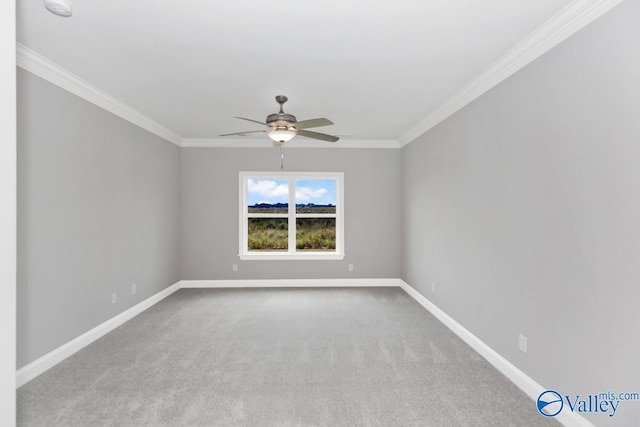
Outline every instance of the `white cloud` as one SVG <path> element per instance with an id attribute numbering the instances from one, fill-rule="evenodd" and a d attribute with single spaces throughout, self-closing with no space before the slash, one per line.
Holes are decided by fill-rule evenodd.
<path id="1" fill-rule="evenodd" d="M 261 199 L 260 203 L 273 203 L 268 199 L 286 199 L 288 195 L 289 187 L 287 184 L 279 183 L 273 180 L 263 180 L 249 179 L 247 182 L 247 187 L 248 193 L 260 197 Z M 296 186 L 296 202 L 312 202 L 315 200 L 320 199 L 328 193 L 328 189 L 322 188 L 314 189 L 310 187 L 300 186 Z"/>
<path id="2" fill-rule="evenodd" d="M 288 194 L 288 185 L 284 184 L 278 184 L 277 182 L 270 180 L 259 180 L 249 179 L 247 183 L 248 187 L 247 188 L 249 193 L 258 195 L 269 199 L 273 198 L 277 198 L 286 197 Z"/>
<path id="3" fill-rule="evenodd" d="M 303 201 L 303 202 L 308 201 L 312 199 L 318 199 L 324 196 L 328 191 L 324 188 L 317 189 L 313 189 L 309 187 L 296 187 L 296 199 L 298 202 Z"/>

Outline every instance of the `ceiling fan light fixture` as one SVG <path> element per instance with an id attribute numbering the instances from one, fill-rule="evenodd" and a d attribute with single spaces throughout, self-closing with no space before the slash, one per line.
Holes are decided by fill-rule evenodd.
<path id="1" fill-rule="evenodd" d="M 281 143 L 285 143 L 289 141 L 296 135 L 296 131 L 294 129 L 283 127 L 273 127 L 268 132 L 268 136 L 275 142 Z"/>

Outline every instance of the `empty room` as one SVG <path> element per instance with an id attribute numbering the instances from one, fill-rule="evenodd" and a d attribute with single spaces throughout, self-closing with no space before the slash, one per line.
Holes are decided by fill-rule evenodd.
<path id="1" fill-rule="evenodd" d="M 633 0 L 455 0 L 263 2 L 18 0 L 1 17 L 2 161 L 1 270 L 0 426 L 640 426 L 640 64 L 640 2 Z"/>

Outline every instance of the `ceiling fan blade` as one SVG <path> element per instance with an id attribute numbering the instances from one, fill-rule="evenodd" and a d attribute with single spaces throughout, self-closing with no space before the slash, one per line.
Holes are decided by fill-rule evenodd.
<path id="1" fill-rule="evenodd" d="M 265 130 L 259 130 L 255 131 L 248 131 L 232 133 L 219 135 L 220 136 L 226 136 L 241 135 L 245 135 L 251 133 L 263 133 L 267 131 Z"/>
<path id="2" fill-rule="evenodd" d="M 325 118 L 317 118 L 315 119 L 305 120 L 297 122 L 294 126 L 298 129 L 304 129 L 333 125 L 333 122 Z"/>
<path id="3" fill-rule="evenodd" d="M 240 117 L 234 116 L 234 118 L 235 118 L 251 122 L 261 124 L 266 126 L 266 123 L 258 121 L 251 119 Z"/>
<path id="4" fill-rule="evenodd" d="M 339 140 L 339 138 L 335 136 L 330 135 L 311 131 L 302 130 L 298 130 L 297 133 L 298 135 L 303 136 L 309 138 L 321 140 L 331 142 L 335 142 Z"/>

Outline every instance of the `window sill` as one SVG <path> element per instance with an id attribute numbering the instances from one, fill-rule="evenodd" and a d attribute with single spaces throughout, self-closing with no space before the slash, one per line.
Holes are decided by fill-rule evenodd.
<path id="1" fill-rule="evenodd" d="M 241 260 L 343 260 L 346 254 L 336 253 L 328 253 L 324 254 L 320 253 L 299 254 L 279 253 L 262 253 L 258 254 L 240 254 L 238 255 Z"/>

